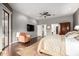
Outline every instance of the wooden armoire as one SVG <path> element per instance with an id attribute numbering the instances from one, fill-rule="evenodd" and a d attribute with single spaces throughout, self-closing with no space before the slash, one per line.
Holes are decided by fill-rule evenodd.
<path id="1" fill-rule="evenodd" d="M 71 27 L 71 23 L 69 22 L 62 22 L 64 23 L 60 23 L 60 30 L 59 34 L 62 35 L 64 35 L 72 29 L 70 29 Z"/>

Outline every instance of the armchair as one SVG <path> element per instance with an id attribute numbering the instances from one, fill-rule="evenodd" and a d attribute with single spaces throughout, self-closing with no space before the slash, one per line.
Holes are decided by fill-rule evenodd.
<path id="1" fill-rule="evenodd" d="M 25 43 L 30 41 L 31 40 L 31 36 L 28 34 L 24 32 L 20 32 L 20 34 L 19 32 L 17 38 L 19 42 L 21 42 Z"/>

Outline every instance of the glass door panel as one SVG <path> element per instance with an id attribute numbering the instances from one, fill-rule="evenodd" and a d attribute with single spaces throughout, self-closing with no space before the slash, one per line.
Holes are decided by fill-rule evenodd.
<path id="1" fill-rule="evenodd" d="M 3 25 L 4 23 L 3 28 L 4 39 L 3 44 L 4 42 L 4 48 L 8 46 L 9 44 L 9 13 L 7 11 L 3 10 L 4 12 L 4 16 Z"/>

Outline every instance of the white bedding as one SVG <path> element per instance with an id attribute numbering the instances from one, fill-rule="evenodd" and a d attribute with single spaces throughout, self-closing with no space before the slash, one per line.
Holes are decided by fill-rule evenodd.
<path id="1" fill-rule="evenodd" d="M 75 38 L 67 39 L 69 38 L 65 39 L 66 45 L 66 55 L 71 56 L 79 56 L 79 40 L 78 42 Z"/>
<path id="2" fill-rule="evenodd" d="M 77 31 L 73 33 L 72 31 L 70 35 L 69 33 L 65 38 L 66 48 L 66 55 L 71 56 L 79 56 L 79 34 Z"/>
<path id="3" fill-rule="evenodd" d="M 79 40 L 78 40 L 74 38 L 67 38 L 65 39 L 66 47 L 66 55 L 71 56 L 79 56 Z"/>
<path id="4" fill-rule="evenodd" d="M 58 55 L 60 55 L 60 51 L 61 43 L 61 36 L 59 35 L 49 35 L 51 36 L 47 36 L 42 39 L 41 40 L 38 47 L 38 52 L 41 51 L 39 52 L 43 52 L 50 55 L 55 55 L 53 56 Z"/>
<path id="5" fill-rule="evenodd" d="M 61 51 L 60 53 L 61 48 L 65 48 L 63 47 L 61 47 L 62 41 L 61 43 L 62 39 L 63 39 L 64 39 L 64 43 L 65 47 L 66 50 L 65 51 L 64 49 L 65 53 L 64 55 L 73 56 L 79 56 L 79 33 L 74 31 L 67 33 L 64 38 L 61 37 L 63 36 L 57 35 L 50 35 L 43 38 L 41 40 L 38 46 L 38 52 L 42 52 L 47 54 L 56 56 L 57 54 L 57 56 L 60 55 Z"/>

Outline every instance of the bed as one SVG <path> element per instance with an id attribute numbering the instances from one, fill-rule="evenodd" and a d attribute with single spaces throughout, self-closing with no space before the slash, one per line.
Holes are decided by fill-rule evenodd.
<path id="1" fill-rule="evenodd" d="M 62 46 L 61 40 L 62 42 L 63 38 L 61 35 L 51 35 L 47 36 L 41 39 L 39 45 L 38 46 L 38 50 L 36 51 L 41 52 L 49 55 L 56 56 L 57 56 L 61 54 L 61 46 L 62 48 L 61 44 Z"/>
<path id="2" fill-rule="evenodd" d="M 79 31 L 73 31 L 71 32 L 70 32 L 65 35 L 65 39 L 66 49 L 66 55 L 71 56 L 79 56 Z"/>
<path id="3" fill-rule="evenodd" d="M 69 32 L 65 35 L 61 36 L 63 35 L 50 35 L 45 37 L 41 39 L 39 44 L 38 47 L 37 51 L 40 52 L 50 55 L 55 56 L 59 56 L 63 55 L 70 56 L 79 56 L 79 32 L 77 31 L 73 31 Z M 64 43 L 64 44 L 63 45 L 63 43 Z"/>

